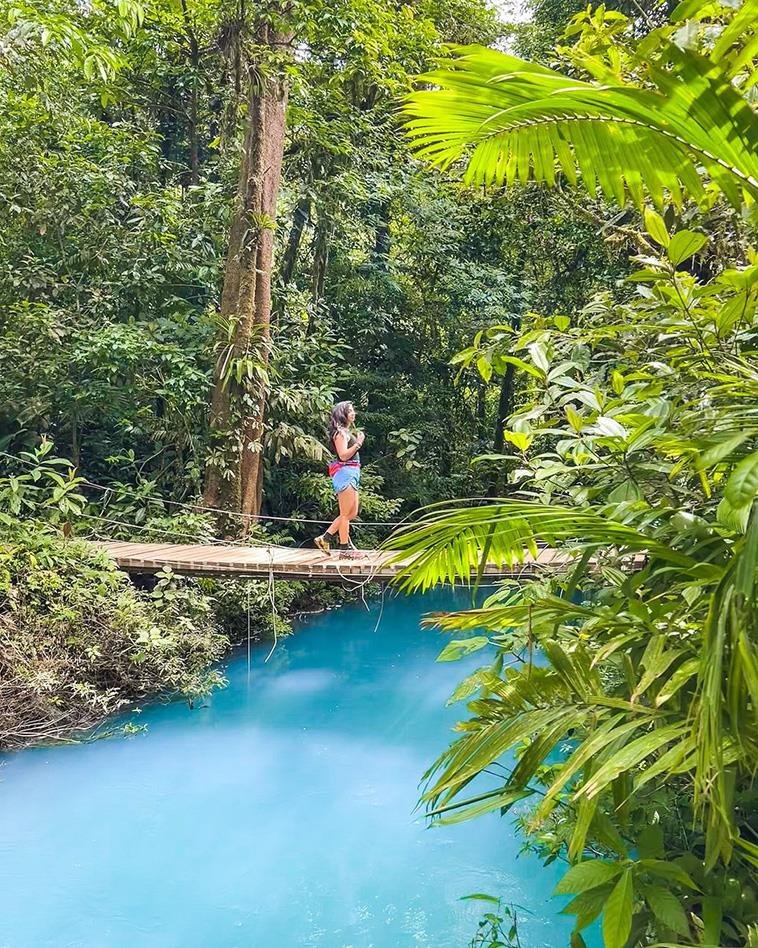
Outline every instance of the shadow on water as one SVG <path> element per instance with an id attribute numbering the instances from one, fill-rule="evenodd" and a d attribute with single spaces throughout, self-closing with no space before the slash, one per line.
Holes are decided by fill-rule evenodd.
<path id="1" fill-rule="evenodd" d="M 229 685 L 195 710 L 180 702 L 147 706 L 138 719 L 149 730 L 133 736 L 71 747 L 36 749 L 4 757 L 0 777 L 0 948 L 37 948 L 41 946 L 219 946 L 366 948 L 467 946 L 482 907 L 459 898 L 472 892 L 489 892 L 526 908 L 521 924 L 523 948 L 559 948 L 567 944 L 571 921 L 549 895 L 563 868 L 519 853 L 522 843 L 510 820 L 491 815 L 469 824 L 429 830 L 416 808 L 421 774 L 451 738 L 451 727 L 466 708 L 444 706 L 456 683 L 482 660 L 477 655 L 458 663 L 434 663 L 444 641 L 438 632 L 419 630 L 419 618 L 425 611 L 467 606 L 466 598 L 448 592 L 387 600 L 379 629 L 375 629 L 379 605 L 351 606 L 310 619 L 263 664 L 267 649 L 255 650 L 249 671 L 244 651 L 225 666 Z"/>

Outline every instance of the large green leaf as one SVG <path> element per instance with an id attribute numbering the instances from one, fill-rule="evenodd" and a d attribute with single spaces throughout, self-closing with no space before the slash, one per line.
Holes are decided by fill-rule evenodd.
<path id="1" fill-rule="evenodd" d="M 442 662 L 455 661 L 487 646 L 490 642 L 489 638 L 485 636 L 475 636 L 468 639 L 460 640 L 454 640 L 448 643 L 437 657 L 437 661 Z"/>
<path id="2" fill-rule="evenodd" d="M 579 894 L 605 884 L 614 879 L 622 872 L 621 864 L 596 860 L 588 860 L 571 867 L 558 883 L 555 889 L 555 894 Z"/>
<path id="3" fill-rule="evenodd" d="M 645 208 L 644 215 L 645 226 L 649 235 L 662 247 L 668 247 L 671 241 L 668 231 L 662 217 L 650 208 Z"/>
<path id="4" fill-rule="evenodd" d="M 740 508 L 750 503 L 758 494 L 758 450 L 745 458 L 736 466 L 727 483 L 724 497 L 733 508 Z"/>
<path id="5" fill-rule="evenodd" d="M 579 720 L 576 710 L 570 707 L 531 709 L 501 720 L 496 720 L 455 742 L 438 765 L 445 764 L 435 784 L 424 795 L 424 799 L 436 807 L 440 798 L 446 802 L 472 778 L 514 746 L 549 728 L 561 727 L 564 733 L 576 726 Z"/>
<path id="6" fill-rule="evenodd" d="M 647 757 L 659 751 L 673 741 L 681 738 L 685 732 L 685 725 L 678 723 L 658 728 L 643 736 L 632 741 L 615 754 L 576 792 L 591 797 L 600 792 L 617 777 L 623 773 L 632 769 Z"/>
<path id="7" fill-rule="evenodd" d="M 420 155 L 444 169 L 461 160 L 466 162 L 466 182 L 495 186 L 533 179 L 553 185 L 558 166 L 572 185 L 580 180 L 592 195 L 598 185 L 607 197 L 623 205 L 628 196 L 641 207 L 646 193 L 660 206 L 667 192 L 677 201 L 682 189 L 698 199 L 703 193 L 701 170 L 705 166 L 714 182 L 735 205 L 744 192 L 758 198 L 758 119 L 734 86 L 726 80 L 718 63 L 673 46 L 661 52 L 666 66 L 649 70 L 656 88 L 585 82 L 500 52 L 475 46 L 459 49 L 457 57 L 423 79 L 432 87 L 412 94 L 405 104 L 409 132 Z"/>
<path id="8" fill-rule="evenodd" d="M 576 916 L 575 928 L 579 930 L 588 926 L 601 912 L 611 890 L 611 886 L 607 884 L 602 886 L 585 891 L 578 895 L 564 907 L 561 914 L 570 914 Z"/>
<path id="9" fill-rule="evenodd" d="M 676 233 L 671 240 L 666 252 L 672 264 L 677 265 L 697 253 L 707 242 L 708 238 L 703 234 L 688 230 L 683 230 Z"/>
<path id="10" fill-rule="evenodd" d="M 744 443 L 751 435 L 751 431 L 738 431 L 714 443 L 701 453 L 696 466 L 698 470 L 706 469 L 718 463 L 727 457 Z"/>
<path id="11" fill-rule="evenodd" d="M 646 900 L 656 918 L 662 923 L 665 928 L 671 930 L 680 935 L 687 936 L 691 933 L 685 912 L 680 901 L 670 890 L 660 886 L 646 886 L 644 892 Z"/>
<path id="12" fill-rule="evenodd" d="M 640 867 L 653 874 L 662 878 L 672 880 L 689 889 L 696 890 L 697 887 L 692 879 L 685 870 L 675 863 L 657 859 L 642 859 L 638 862 Z"/>
<path id="13" fill-rule="evenodd" d="M 603 914 L 603 935 L 605 948 L 624 948 L 631 930 L 632 921 L 634 892 L 632 870 L 628 867 L 622 874 L 606 901 Z"/>
<path id="14" fill-rule="evenodd" d="M 517 802 L 531 795 L 532 791 L 527 789 L 519 790 L 506 790 L 500 789 L 480 796 L 453 804 L 439 807 L 428 811 L 428 816 L 435 817 L 440 825 L 451 825 L 466 821 L 496 810 L 504 811 Z"/>

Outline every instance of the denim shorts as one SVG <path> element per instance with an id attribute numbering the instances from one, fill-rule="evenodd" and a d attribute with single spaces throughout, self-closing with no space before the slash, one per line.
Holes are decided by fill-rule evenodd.
<path id="1" fill-rule="evenodd" d="M 331 477 L 334 491 L 335 494 L 339 494 L 346 489 L 351 487 L 358 491 L 360 480 L 360 467 L 356 466 L 345 466 L 338 469 Z"/>

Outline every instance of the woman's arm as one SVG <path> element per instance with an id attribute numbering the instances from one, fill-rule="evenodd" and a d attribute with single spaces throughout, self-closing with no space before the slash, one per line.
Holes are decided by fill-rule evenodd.
<path id="1" fill-rule="evenodd" d="M 344 462 L 352 459 L 357 454 L 361 447 L 364 439 L 361 433 L 359 434 L 356 444 L 348 448 L 348 434 L 344 431 L 340 431 L 335 436 L 334 443 L 337 454 L 340 460 Z"/>

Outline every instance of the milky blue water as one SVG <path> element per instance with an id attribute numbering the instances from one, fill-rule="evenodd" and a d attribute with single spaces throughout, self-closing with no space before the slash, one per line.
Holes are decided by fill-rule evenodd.
<path id="1" fill-rule="evenodd" d="M 451 593 L 387 600 L 379 629 L 375 631 L 378 607 L 349 606 L 308 620 L 264 663 L 266 649 L 254 649 L 250 673 L 244 653 L 227 663 L 228 686 L 194 709 L 181 702 L 145 707 L 138 720 L 149 727 L 145 733 L 74 746 L 32 750 L 4 757 L 0 769 L 0 946 L 4 948 L 144 946 L 294 948 L 400 948 L 404 946 L 466 946 L 483 907 L 460 898 L 472 892 L 490 892 L 518 905 L 523 948 L 562 948 L 572 925 L 549 895 L 563 868 L 519 853 L 522 843 L 509 817 L 488 816 L 468 824 L 429 829 L 416 807 L 420 775 L 451 738 L 451 727 L 465 712 L 465 705 L 444 706 L 457 681 L 480 662 L 434 663 L 445 638 L 418 626 L 423 612 L 454 605 Z"/>

